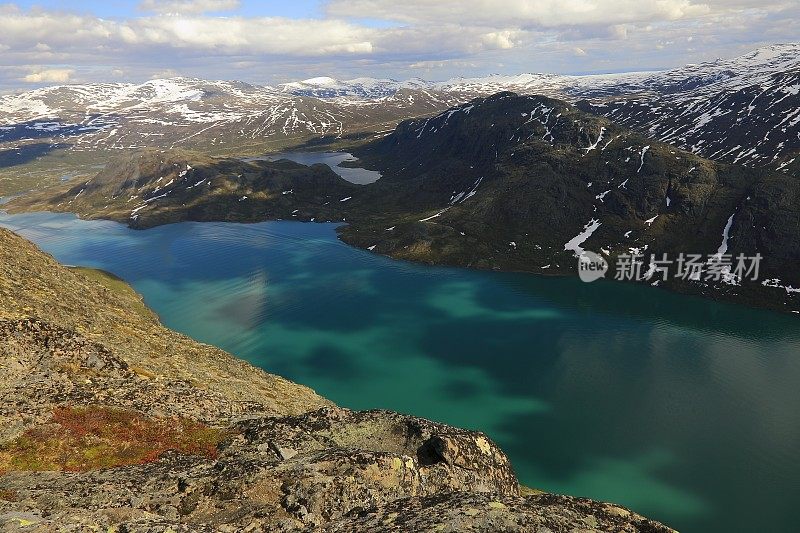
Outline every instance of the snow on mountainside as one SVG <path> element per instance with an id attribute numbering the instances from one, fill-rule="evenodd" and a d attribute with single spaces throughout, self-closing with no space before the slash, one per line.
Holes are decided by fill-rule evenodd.
<path id="1" fill-rule="evenodd" d="M 580 108 L 605 115 L 648 136 L 692 150 L 703 156 L 751 165 L 764 165 L 790 173 L 800 172 L 800 43 L 766 46 L 740 57 L 687 66 L 667 71 L 580 76 L 541 74 L 457 78 L 442 82 L 361 78 L 345 81 L 322 77 L 270 87 L 235 82 L 180 78 L 153 80 L 140 84 L 119 83 L 54 86 L 0 98 L 0 166 L 20 165 L 14 158 L 24 144 L 76 151 L 148 147 L 217 149 L 227 153 L 296 144 L 318 136 L 340 136 L 355 132 L 378 132 L 393 128 L 400 120 L 440 112 L 451 106 L 502 91 L 544 95 L 579 103 Z"/>
<path id="2" fill-rule="evenodd" d="M 654 75 L 645 79 L 639 94 L 623 91 L 604 99 L 595 98 L 580 104 L 583 109 L 601 114 L 659 140 L 671 143 L 709 158 L 747 165 L 764 166 L 788 173 L 798 173 L 798 156 L 800 152 L 800 44 L 786 44 L 762 48 L 738 58 L 689 66 Z"/>
<path id="3" fill-rule="evenodd" d="M 694 92 L 696 94 L 713 94 L 723 90 L 732 91 L 767 81 L 774 73 L 800 69 L 800 43 L 788 43 L 762 47 L 744 55 L 730 59 L 719 59 L 715 61 L 681 67 L 652 75 L 645 82 L 645 86 L 651 90 L 663 94 Z"/>
<path id="4" fill-rule="evenodd" d="M 741 164 L 766 166 L 789 173 L 800 171 L 800 42 L 762 47 L 739 57 L 686 66 L 662 72 L 647 72 L 578 76 L 546 74 L 497 75 L 475 78 L 456 78 L 441 82 L 412 81 L 415 87 L 430 93 L 447 95 L 461 101 L 510 90 L 520 94 L 537 94 L 574 101 L 587 100 L 580 105 L 583 109 L 604 115 L 649 136 L 693 151 L 703 156 Z M 307 80 L 301 90 L 300 85 L 284 86 L 286 92 L 303 92 L 323 98 L 357 97 L 372 98 L 400 90 L 404 82 L 364 79 L 345 82 L 327 78 L 324 89 L 308 90 L 314 80 Z"/>
<path id="5" fill-rule="evenodd" d="M 321 98 L 339 98 L 343 97 L 372 99 L 392 96 L 402 89 L 416 90 L 421 89 L 428 89 L 429 84 L 423 80 L 415 79 L 402 82 L 390 79 L 378 79 L 365 77 L 344 81 L 328 77 L 318 77 L 296 82 L 283 84 L 278 87 L 282 92 L 294 95 Z"/>
<path id="6" fill-rule="evenodd" d="M 239 143 L 333 135 L 381 126 L 391 126 L 401 119 L 442 109 L 453 102 L 445 96 L 420 95 L 412 91 L 399 91 L 380 99 L 364 99 L 345 103 L 295 95 L 279 89 L 243 83 L 180 78 L 147 81 L 142 84 L 100 84 L 55 86 L 20 94 L 0 97 L 0 143 L 19 142 L 48 138 L 69 142 L 72 150 L 103 148 L 122 148 L 225 145 L 234 148 Z"/>
<path id="7" fill-rule="evenodd" d="M 774 73 L 800 68 L 800 42 L 767 46 L 733 59 L 722 59 L 665 71 L 588 75 L 581 76 L 535 73 L 467 78 L 455 78 L 439 82 L 429 82 L 417 78 L 406 81 L 366 78 L 344 81 L 326 77 L 279 85 L 282 91 L 297 95 L 330 98 L 348 97 L 371 98 L 383 97 L 403 89 L 415 89 L 468 95 L 472 97 L 488 95 L 503 91 L 573 98 L 608 96 L 644 92 L 667 94 L 695 91 L 699 93 L 714 93 L 723 90 L 734 90 L 768 80 Z"/>
<path id="8" fill-rule="evenodd" d="M 647 72 L 635 72 L 633 73 L 589 75 L 579 76 L 533 73 L 511 76 L 495 75 L 478 78 L 457 78 L 432 84 L 435 89 L 449 93 L 483 96 L 494 94 L 503 91 L 509 91 L 521 94 L 537 94 L 552 97 L 570 99 L 576 95 L 615 93 L 623 87 L 638 86 L 651 74 Z"/>
<path id="9" fill-rule="evenodd" d="M 374 99 L 393 95 L 402 90 L 416 90 L 454 95 L 467 99 L 507 91 L 529 94 L 539 94 L 555 96 L 566 96 L 573 92 L 613 90 L 617 91 L 619 87 L 636 84 L 638 88 L 650 73 L 644 72 L 636 73 L 575 76 L 551 74 L 531 73 L 509 76 L 499 75 L 471 78 L 456 78 L 439 82 L 430 82 L 418 78 L 402 81 L 388 79 L 360 78 L 345 81 L 327 77 L 314 78 L 302 81 L 283 84 L 278 87 L 284 92 L 298 96 L 309 96 L 324 99 Z"/>

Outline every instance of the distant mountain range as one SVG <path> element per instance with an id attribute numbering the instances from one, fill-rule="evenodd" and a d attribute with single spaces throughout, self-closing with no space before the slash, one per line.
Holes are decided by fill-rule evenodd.
<path id="1" fill-rule="evenodd" d="M 237 150 L 275 140 L 288 143 L 322 135 L 341 135 L 347 132 L 394 126 L 399 118 L 437 111 L 456 101 L 453 96 L 426 94 L 423 99 L 413 91 L 397 91 L 380 99 L 351 99 L 327 100 L 295 95 L 279 89 L 242 83 L 181 78 L 150 81 L 140 85 L 120 84 L 102 84 L 57 86 L 0 98 L 0 143 L 17 143 L 34 140 L 52 140 L 69 145 L 71 150 L 108 149 L 128 149 L 148 147 L 224 147 Z"/>
<path id="2" fill-rule="evenodd" d="M 410 89 L 454 96 L 463 101 L 504 91 L 511 91 L 520 94 L 538 94 L 580 103 L 582 109 L 607 116 L 646 135 L 708 157 L 736 163 L 759 165 L 795 173 L 799 170 L 800 132 L 800 42 L 764 47 L 737 58 L 686 66 L 668 71 L 578 76 L 544 74 L 498 75 L 480 78 L 457 78 L 442 82 L 428 82 L 418 79 L 404 81 L 365 79 L 341 81 L 330 78 L 318 78 L 280 86 L 281 90 L 295 95 L 320 98 L 381 98 Z"/>
<path id="3" fill-rule="evenodd" d="M 744 56 L 660 72 L 575 76 L 536 74 L 454 79 L 442 82 L 429 82 L 419 79 L 405 81 L 365 78 L 343 81 L 323 77 L 271 87 L 243 83 L 180 78 L 150 81 L 140 85 L 126 84 L 64 85 L 0 97 L 0 168 L 24 165 L 51 152 L 85 152 L 152 147 L 198 149 L 214 154 L 256 153 L 300 144 L 319 137 L 342 138 L 354 133 L 368 134 L 389 131 L 403 119 L 437 113 L 471 99 L 503 91 L 543 95 L 577 103 L 581 109 L 604 115 L 645 135 L 717 160 L 762 166 L 800 176 L 800 43 L 764 47 Z"/>
<path id="4" fill-rule="evenodd" d="M 393 79 L 379 79 L 364 77 L 344 81 L 329 77 L 318 77 L 296 82 L 287 83 L 277 86 L 281 91 L 293 95 L 328 99 L 335 98 L 355 98 L 372 99 L 389 97 L 404 89 L 410 90 L 431 89 L 431 83 L 418 78 L 401 82 Z"/>

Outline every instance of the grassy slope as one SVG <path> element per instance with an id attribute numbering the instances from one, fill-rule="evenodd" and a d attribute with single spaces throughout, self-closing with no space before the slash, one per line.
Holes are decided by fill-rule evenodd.
<path id="1" fill-rule="evenodd" d="M 68 267 L 73 271 L 79 273 L 89 279 L 103 286 L 111 292 L 115 298 L 127 300 L 130 305 L 130 309 L 146 320 L 158 319 L 156 315 L 150 308 L 146 306 L 141 296 L 136 293 L 134 289 L 123 280 L 117 276 L 104 270 L 85 267 Z"/>
<path id="2" fill-rule="evenodd" d="M 144 312 L 141 298 L 132 290 L 126 289 L 118 282 L 105 279 L 103 283 L 96 282 L 99 274 L 70 270 L 39 250 L 31 243 L 6 230 L 0 230 L 0 319 L 38 318 L 65 329 L 77 332 L 117 354 L 128 364 L 146 374 L 161 378 L 185 380 L 197 387 L 212 390 L 234 401 L 247 402 L 258 401 L 277 414 L 301 413 L 330 403 L 305 387 L 266 373 L 214 347 L 198 343 L 187 337 L 163 327 L 152 312 Z"/>

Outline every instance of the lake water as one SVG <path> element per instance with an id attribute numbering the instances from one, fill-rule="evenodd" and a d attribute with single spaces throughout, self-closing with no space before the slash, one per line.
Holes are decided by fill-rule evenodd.
<path id="1" fill-rule="evenodd" d="M 259 157 L 244 158 L 245 161 L 253 161 L 257 160 L 276 161 L 282 159 L 287 159 L 305 165 L 311 165 L 319 163 L 328 165 L 333 171 L 346 180 L 358 184 L 368 184 L 377 181 L 381 176 L 381 172 L 358 168 L 339 167 L 339 163 L 357 160 L 352 154 L 344 152 L 283 152 Z"/>
<path id="2" fill-rule="evenodd" d="M 0 223 L 20 232 L 64 263 L 104 268 L 130 281 L 167 325 L 201 341 L 215 344 L 261 367 L 310 386 L 340 404 L 354 408 L 389 408 L 487 432 L 507 450 L 522 481 L 536 488 L 618 502 L 686 532 L 797 532 L 796 502 L 800 493 L 800 321 L 793 317 L 677 295 L 647 287 L 609 283 L 583 284 L 577 280 L 430 267 L 395 261 L 344 245 L 336 239 L 334 225 L 273 222 L 255 224 L 183 223 L 135 232 L 113 222 L 76 220 L 72 215 L 38 214 L 0 215 Z"/>

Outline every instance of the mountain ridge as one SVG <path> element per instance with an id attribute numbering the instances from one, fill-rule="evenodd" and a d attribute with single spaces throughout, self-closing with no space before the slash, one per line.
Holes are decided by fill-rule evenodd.
<path id="1" fill-rule="evenodd" d="M 339 145 L 362 141 L 394 128 L 401 120 L 438 113 L 472 99 L 508 90 L 523 94 L 539 94 L 575 102 L 584 101 L 582 109 L 611 117 L 643 134 L 716 159 L 774 169 L 796 176 L 800 167 L 800 117 L 796 116 L 800 95 L 796 92 L 800 45 L 793 43 L 762 48 L 737 58 L 684 67 L 664 72 L 576 76 L 544 74 L 454 79 L 446 82 L 400 81 L 358 78 L 350 84 L 332 78 L 305 85 L 301 82 L 275 87 L 187 78 L 153 80 L 140 84 L 65 85 L 0 97 L 0 194 L 15 193 L 54 184 L 59 176 L 90 175 L 98 158 L 107 159 L 109 152 L 154 147 L 200 150 L 219 156 L 259 155 L 324 139 L 328 144 Z M 764 92 L 772 98 L 757 98 Z M 779 108 L 770 106 L 780 100 Z"/>
<path id="2" fill-rule="evenodd" d="M 711 161 L 650 139 L 562 101 L 502 93 L 433 117 L 402 122 L 394 133 L 354 151 L 369 167 L 382 171 L 384 187 L 406 182 L 402 189 L 425 195 L 430 211 L 400 225 L 385 219 L 366 228 L 354 225 L 342 230 L 346 241 L 397 257 L 449 264 L 544 273 L 574 274 L 582 246 L 604 255 L 611 264 L 622 255 L 642 255 L 642 281 L 680 291 L 703 294 L 799 313 L 800 273 L 796 268 L 800 254 L 793 232 L 800 230 L 800 182 L 781 173 Z M 724 247 L 729 256 L 763 254 L 762 279 L 755 283 L 721 277 L 712 284 L 655 279 L 647 258 L 667 253 L 676 259 L 680 253 L 712 255 Z M 470 144 L 476 139 L 482 150 Z M 452 176 L 464 176 L 454 184 Z"/>
<path id="3" fill-rule="evenodd" d="M 501 93 L 464 104 L 439 114 L 401 122 L 394 131 L 353 150 L 366 166 L 382 171 L 383 177 L 374 184 L 359 187 L 342 181 L 328 169 L 281 163 L 284 168 L 252 168 L 237 160 L 215 160 L 188 181 L 175 180 L 189 165 L 179 160 L 166 175 L 161 170 L 145 172 L 149 184 L 168 181 L 172 189 L 154 190 L 129 180 L 140 167 L 114 163 L 91 181 L 64 185 L 12 201 L 8 209 L 72 211 L 88 217 L 112 218 L 137 228 L 184 220 L 254 221 L 281 218 L 309 221 L 348 221 L 340 230 L 342 240 L 377 253 L 429 263 L 574 276 L 578 264 L 575 255 L 585 246 L 612 261 L 635 250 L 642 255 L 685 252 L 711 255 L 724 245 L 733 254 L 762 254 L 765 258 L 763 284 L 724 276 L 709 282 L 661 283 L 651 277 L 640 281 L 684 291 L 788 311 L 800 311 L 798 298 L 800 250 L 791 233 L 800 230 L 800 215 L 794 200 L 800 193 L 798 181 L 781 173 L 711 161 L 650 139 L 561 100 Z M 301 184 L 310 171 L 328 176 L 329 188 L 325 194 L 307 197 L 286 193 Z M 293 168 L 294 178 L 278 182 L 250 177 Z M 116 192 L 103 186 L 92 190 L 93 180 L 131 184 Z M 151 160 L 169 157 L 154 151 Z M 193 188 L 201 181 L 206 189 Z"/>

